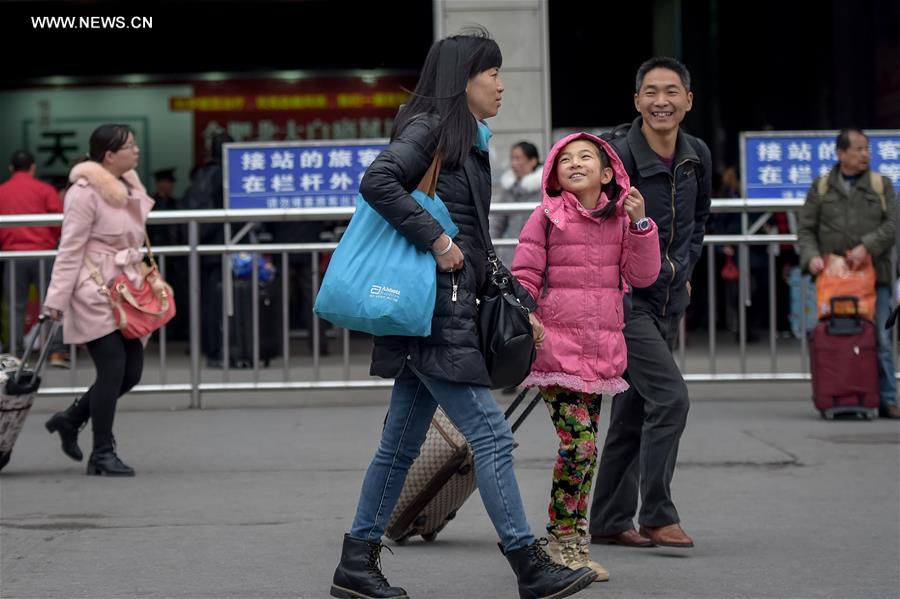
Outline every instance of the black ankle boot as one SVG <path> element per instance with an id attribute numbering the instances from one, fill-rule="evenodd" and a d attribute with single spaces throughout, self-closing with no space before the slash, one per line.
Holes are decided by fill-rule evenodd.
<path id="1" fill-rule="evenodd" d="M 82 461 L 83 454 L 77 442 L 79 432 L 88 419 L 82 415 L 81 399 L 79 398 L 64 411 L 55 413 L 45 424 L 46 429 L 51 433 L 58 432 L 61 439 L 61 447 L 64 454 L 76 461 Z"/>
<path id="2" fill-rule="evenodd" d="M 380 569 L 380 552 L 384 545 L 357 539 L 345 533 L 342 551 L 341 560 L 335 571 L 330 594 L 340 599 L 409 599 L 405 589 L 390 586 Z"/>
<path id="3" fill-rule="evenodd" d="M 129 476 L 134 476 L 136 471 L 122 462 L 115 452 L 115 444 L 113 442 L 94 449 L 88 461 L 86 473 L 90 475 Z"/>
<path id="4" fill-rule="evenodd" d="M 546 538 L 527 546 L 504 553 L 517 577 L 520 599 L 560 599 L 573 594 L 589 586 L 597 576 L 591 569 L 586 567 L 573 570 L 552 561 L 543 548 Z"/>

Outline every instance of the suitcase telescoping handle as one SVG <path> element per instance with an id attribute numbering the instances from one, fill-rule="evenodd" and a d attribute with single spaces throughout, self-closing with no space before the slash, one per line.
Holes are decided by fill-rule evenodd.
<path id="1" fill-rule="evenodd" d="M 859 299 L 855 296 L 843 295 L 830 298 L 830 313 L 828 319 L 827 329 L 830 335 L 852 335 L 861 333 L 863 329 L 862 318 L 859 311 Z M 837 309 L 841 305 L 853 304 L 851 310 Z"/>
<path id="2" fill-rule="evenodd" d="M 7 382 L 7 393 L 11 395 L 20 395 L 36 391 L 40 383 L 40 374 L 49 354 L 53 338 L 60 323 L 43 314 L 39 316 L 37 325 L 38 329 L 32 337 L 23 355 L 17 370 Z M 27 373 L 28 379 L 23 381 L 22 376 L 25 371 L 26 362 L 30 358 L 37 340 L 41 335 L 42 331 L 49 324 L 50 330 L 42 346 L 36 363 L 31 371 Z"/>

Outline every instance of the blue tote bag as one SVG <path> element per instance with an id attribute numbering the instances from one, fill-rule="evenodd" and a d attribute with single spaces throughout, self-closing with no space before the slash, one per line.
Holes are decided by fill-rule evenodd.
<path id="1" fill-rule="evenodd" d="M 430 335 L 436 296 L 436 261 L 431 252 L 421 252 L 372 208 L 360 194 L 356 200 L 356 210 L 330 261 L 314 306 L 317 315 L 339 327 L 368 333 L 377 336 L 393 335 L 426 337 Z M 437 220 L 452 239 L 459 231 L 442 200 L 434 193 L 441 157 L 437 156 L 417 189 L 410 195 Z"/>

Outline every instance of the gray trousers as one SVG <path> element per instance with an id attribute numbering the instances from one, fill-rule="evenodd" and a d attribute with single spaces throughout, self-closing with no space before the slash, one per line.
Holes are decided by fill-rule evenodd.
<path id="1" fill-rule="evenodd" d="M 641 508 L 638 520 L 640 525 L 657 527 L 680 522 L 672 499 L 670 487 L 677 458 L 679 444 L 689 409 L 688 390 L 672 354 L 681 314 L 661 317 L 636 298 L 624 330 L 627 346 L 628 367 L 625 377 L 632 388 L 614 397 L 608 434 L 597 469 L 595 489 L 590 511 L 589 530 L 592 535 L 614 535 L 632 528 L 640 492 Z"/>

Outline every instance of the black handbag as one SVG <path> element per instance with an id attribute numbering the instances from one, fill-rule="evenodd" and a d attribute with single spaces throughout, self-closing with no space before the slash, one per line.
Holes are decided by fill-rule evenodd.
<path id="1" fill-rule="evenodd" d="M 491 389 L 497 389 L 517 386 L 527 377 L 536 356 L 536 351 L 529 316 L 530 312 L 513 293 L 512 275 L 496 256 L 486 224 L 487 220 L 478 197 L 473 194 L 479 225 L 488 259 L 488 279 L 479 300 L 477 323 L 479 331 L 481 349 L 491 381 Z"/>

